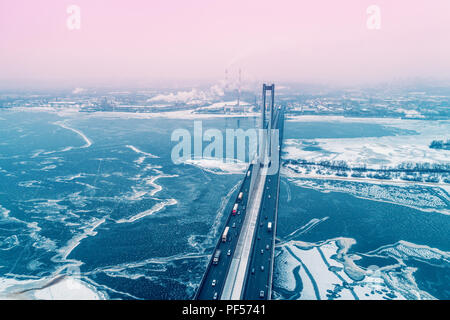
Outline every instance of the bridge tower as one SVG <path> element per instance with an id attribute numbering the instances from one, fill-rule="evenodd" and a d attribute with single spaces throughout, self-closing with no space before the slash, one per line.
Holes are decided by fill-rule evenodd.
<path id="1" fill-rule="evenodd" d="M 263 147 L 262 151 L 260 154 L 260 160 L 263 160 L 266 156 L 264 149 L 267 150 L 267 156 L 270 160 L 272 147 L 271 144 L 271 137 L 273 117 L 274 106 L 275 86 L 274 84 L 269 85 L 263 84 L 262 98 L 261 117 L 261 129 L 267 129 L 266 134 L 263 134 L 263 141 L 261 142 Z M 270 95 L 269 100 L 267 96 L 267 91 L 270 91 Z"/>

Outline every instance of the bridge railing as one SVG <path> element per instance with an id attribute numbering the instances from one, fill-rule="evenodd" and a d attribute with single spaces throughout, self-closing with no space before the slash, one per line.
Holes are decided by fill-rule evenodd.
<path id="1" fill-rule="evenodd" d="M 267 297 L 269 300 L 271 299 L 273 279 L 274 260 L 275 252 L 276 236 L 278 216 L 278 206 L 277 204 L 275 211 L 274 225 L 273 229 L 272 252 L 269 273 L 268 292 Z M 284 129 L 284 110 L 281 110 L 281 114 L 282 118 L 280 121 L 280 128 L 279 144 L 280 148 L 279 153 L 279 164 L 280 166 L 279 171 L 281 170 L 281 154 L 283 137 Z M 278 173 L 277 192 L 277 201 L 279 201 L 280 183 L 280 178 L 281 172 Z"/>

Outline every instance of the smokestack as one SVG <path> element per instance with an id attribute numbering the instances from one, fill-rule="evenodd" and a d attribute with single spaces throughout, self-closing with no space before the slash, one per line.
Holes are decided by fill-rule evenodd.
<path id="1" fill-rule="evenodd" d="M 225 69 L 225 88 L 227 91 L 228 87 L 228 69 Z"/>
<path id="2" fill-rule="evenodd" d="M 238 90 L 237 107 L 239 111 L 240 106 L 240 102 L 241 86 L 241 69 L 239 69 L 239 73 L 238 86 Z M 244 111 L 245 113 L 245 110 Z"/>

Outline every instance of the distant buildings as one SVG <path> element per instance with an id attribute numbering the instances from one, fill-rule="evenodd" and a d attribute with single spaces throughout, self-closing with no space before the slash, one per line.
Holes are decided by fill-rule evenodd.
<path id="1" fill-rule="evenodd" d="M 56 109 L 69 108 L 87 112 L 105 111 L 110 112 L 131 112 L 135 113 L 146 112 L 150 113 L 168 111 L 191 110 L 195 113 L 240 114 L 252 113 L 258 110 L 257 94 L 245 91 L 238 93 L 235 89 L 221 92 L 217 88 L 213 89 L 205 90 L 164 90 L 163 94 L 159 90 L 115 91 L 88 90 L 60 93 L 0 93 L 0 108 L 29 107 L 40 107 Z M 286 113 L 296 115 L 335 115 L 351 117 L 388 117 L 412 119 L 450 119 L 450 92 L 436 90 L 434 94 L 430 95 L 416 92 L 376 90 L 356 90 L 334 91 L 303 94 L 300 89 L 297 91 L 284 92 L 278 99 L 286 106 Z M 174 96 L 172 100 L 166 99 Z M 155 97 L 161 97 L 160 101 Z"/>

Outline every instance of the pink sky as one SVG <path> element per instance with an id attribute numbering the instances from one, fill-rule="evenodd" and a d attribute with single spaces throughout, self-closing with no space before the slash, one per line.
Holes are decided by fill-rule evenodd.
<path id="1" fill-rule="evenodd" d="M 241 68 L 246 76 L 258 80 L 342 83 L 389 81 L 395 78 L 426 77 L 450 79 L 450 0 L 387 0 L 377 1 L 355 0 L 280 0 L 274 1 L 256 0 L 57 0 L 0 0 L 0 82 L 16 82 L 98 84 L 110 82 L 128 84 L 164 79 L 223 79 L 225 69 Z M 81 9 L 81 29 L 71 31 L 66 27 L 67 7 L 76 3 Z M 366 28 L 367 6 L 377 4 L 381 10 L 381 30 L 370 30 Z"/>

